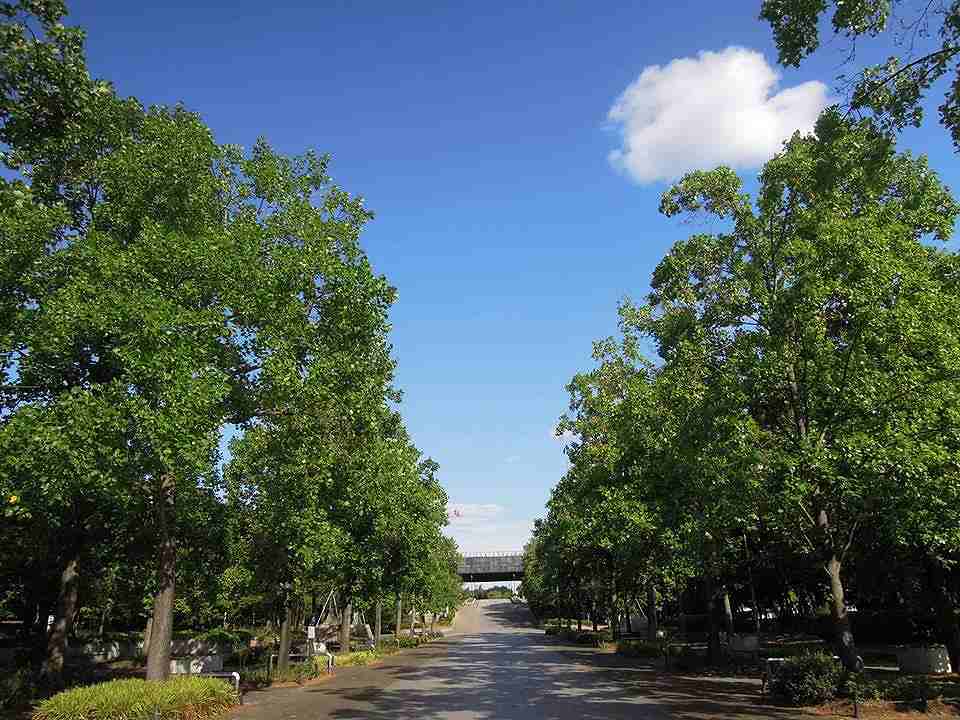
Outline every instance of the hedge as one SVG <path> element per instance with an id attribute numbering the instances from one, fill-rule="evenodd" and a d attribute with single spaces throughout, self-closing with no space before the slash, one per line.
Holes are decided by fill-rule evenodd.
<path id="1" fill-rule="evenodd" d="M 785 660 L 778 672 L 771 678 L 770 687 L 772 694 L 792 705 L 801 706 L 822 704 L 836 698 L 838 691 L 838 687 L 843 677 L 842 666 L 833 658 L 832 654 L 822 653 L 810 653 Z"/>
<path id="2" fill-rule="evenodd" d="M 180 720 L 185 716 L 198 720 L 205 720 L 219 716 L 238 701 L 232 686 L 220 679 L 182 676 L 165 681 L 148 681 L 140 679 L 125 679 L 76 688 L 62 692 L 42 702 L 33 713 L 32 720 Z"/>

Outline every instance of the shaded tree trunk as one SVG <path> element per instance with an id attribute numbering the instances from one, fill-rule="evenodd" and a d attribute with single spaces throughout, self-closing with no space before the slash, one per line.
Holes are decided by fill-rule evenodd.
<path id="1" fill-rule="evenodd" d="M 345 600 L 342 612 L 341 620 L 340 637 L 341 652 L 345 653 L 350 652 L 350 643 L 352 612 L 352 601 Z"/>
<path id="2" fill-rule="evenodd" d="M 106 622 L 108 617 L 109 611 L 112 607 L 112 603 L 108 602 L 105 606 L 100 616 L 100 620 L 97 635 L 98 639 L 102 639 L 105 630 Z"/>
<path id="3" fill-rule="evenodd" d="M 657 607 L 656 598 L 656 589 L 651 582 L 647 587 L 647 614 L 648 618 L 647 629 L 647 637 L 649 641 L 655 641 L 657 637 L 658 627 Z"/>
<path id="4" fill-rule="evenodd" d="M 679 630 L 681 637 L 686 637 L 687 629 L 687 619 L 684 607 L 684 588 L 681 588 L 678 593 L 677 598 L 679 619 L 678 620 Z"/>
<path id="5" fill-rule="evenodd" d="M 375 646 L 379 648 L 381 640 L 382 630 L 382 602 L 378 600 L 376 604 L 375 613 L 375 623 L 374 636 Z"/>
<path id="6" fill-rule="evenodd" d="M 166 473 L 161 476 L 157 504 L 157 513 L 159 540 L 158 575 L 158 591 L 154 598 L 151 640 L 147 655 L 146 679 L 151 680 L 163 680 L 169 677 L 175 594 L 176 557 L 175 520 L 175 482 L 172 474 Z"/>
<path id="7" fill-rule="evenodd" d="M 153 617 L 151 614 L 147 619 L 144 632 L 143 649 L 143 654 L 145 657 L 149 650 L 152 635 Z"/>
<path id="8" fill-rule="evenodd" d="M 41 673 L 51 687 L 58 689 L 63 687 L 63 671 L 67 645 L 67 639 L 72 627 L 77 605 L 79 585 L 79 553 L 74 553 L 68 560 L 61 574 L 60 590 L 56 606 L 54 622 L 48 633 L 46 654 Z"/>
<path id="9" fill-rule="evenodd" d="M 724 630 L 729 638 L 734 632 L 734 625 L 733 616 L 729 592 L 725 587 L 722 596 L 723 617 L 724 625 Z"/>
<path id="10" fill-rule="evenodd" d="M 745 531 L 743 535 L 744 542 L 744 546 L 747 557 L 747 566 L 748 582 L 750 593 L 751 603 L 753 611 L 754 629 L 755 633 L 759 635 L 761 631 L 761 618 L 760 611 L 752 569 L 753 563 L 753 557 L 750 551 L 747 539 L 747 535 Z"/>
<path id="11" fill-rule="evenodd" d="M 397 598 L 396 607 L 395 638 L 398 642 L 399 640 L 402 624 L 402 595 L 398 594 Z"/>
<path id="12" fill-rule="evenodd" d="M 292 609 L 289 605 L 285 590 L 283 615 L 280 627 L 278 655 L 277 670 L 282 673 L 288 669 L 291 644 L 291 634 L 290 630 Z"/>
<path id="13" fill-rule="evenodd" d="M 830 604 L 837 646 L 837 653 L 846 670 L 855 670 L 857 665 L 857 652 L 845 604 L 844 591 L 841 575 L 841 562 L 833 553 L 828 561 L 826 569 L 830 579 L 831 591 L 831 599 Z"/>
<path id="14" fill-rule="evenodd" d="M 717 594 L 715 585 L 714 568 L 715 544 L 713 539 L 708 536 L 706 543 L 705 582 L 705 590 L 708 621 L 708 648 L 707 659 L 709 664 L 714 665 L 719 664 L 721 657 L 719 630 L 717 619 Z"/>

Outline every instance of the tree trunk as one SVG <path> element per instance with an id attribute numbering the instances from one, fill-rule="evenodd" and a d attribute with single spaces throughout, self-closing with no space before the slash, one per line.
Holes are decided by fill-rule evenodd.
<path id="1" fill-rule="evenodd" d="M 744 546 L 747 557 L 747 566 L 748 582 L 753 612 L 754 628 L 755 633 L 759 635 L 761 631 L 761 618 L 760 611 L 752 569 L 753 563 L 753 558 L 749 548 L 746 531 L 743 535 L 744 542 Z"/>
<path id="2" fill-rule="evenodd" d="M 832 554 L 827 564 L 827 572 L 830 578 L 831 590 L 831 600 L 830 604 L 836 639 L 837 653 L 846 669 L 851 671 L 857 668 L 857 653 L 844 600 L 844 590 L 841 575 L 841 563 L 836 554 Z"/>
<path id="3" fill-rule="evenodd" d="M 105 627 L 109 611 L 111 607 L 111 603 L 108 602 L 105 606 L 101 614 L 98 629 L 97 635 L 98 639 L 102 639 L 105 629 Z"/>
<path id="4" fill-rule="evenodd" d="M 398 594 L 397 596 L 396 609 L 395 640 L 399 641 L 402 624 L 402 595 Z"/>
<path id="5" fill-rule="evenodd" d="M 678 612 L 679 616 L 678 621 L 679 630 L 681 637 L 686 637 L 687 629 L 687 619 L 683 601 L 685 589 L 681 588 L 678 593 L 677 597 L 678 607 Z"/>
<path id="6" fill-rule="evenodd" d="M 717 620 L 717 595 L 715 586 L 714 567 L 715 544 L 712 538 L 708 536 L 706 544 L 705 581 L 705 588 L 708 622 L 708 648 L 707 659 L 709 664 L 714 665 L 719 664 L 721 657 L 719 630 Z"/>
<path id="7" fill-rule="evenodd" d="M 176 556 L 175 521 L 175 482 L 173 476 L 168 473 L 161 476 L 159 492 L 156 503 L 159 539 L 158 574 L 158 591 L 154 598 L 152 632 L 147 657 L 146 680 L 164 680 L 169 678 L 175 592 Z"/>
<path id="8" fill-rule="evenodd" d="M 647 629 L 647 639 L 652 642 L 657 639 L 658 626 L 656 589 L 652 583 L 647 584 L 647 614 L 648 618 Z"/>
<path id="9" fill-rule="evenodd" d="M 144 632 L 144 636 L 142 650 L 143 655 L 146 656 L 149 650 L 152 633 L 153 618 L 151 614 L 147 619 Z"/>
<path id="10" fill-rule="evenodd" d="M 288 669 L 291 644 L 291 633 L 290 631 L 292 610 L 289 605 L 288 599 L 285 591 L 283 616 L 281 621 L 280 630 L 277 668 L 278 672 L 284 672 Z"/>
<path id="11" fill-rule="evenodd" d="M 346 653 L 350 652 L 350 643 L 352 612 L 352 601 L 345 600 L 342 612 L 341 620 L 340 637 L 341 652 Z"/>
<path id="12" fill-rule="evenodd" d="M 53 688 L 59 689 L 63 687 L 63 670 L 68 636 L 72 628 L 78 598 L 79 580 L 78 568 L 79 560 L 78 553 L 74 553 L 68 560 L 62 573 L 59 594 L 55 614 L 54 622 L 48 633 L 46 655 L 41 671 L 48 684 Z"/>
<path id="13" fill-rule="evenodd" d="M 631 598 L 626 601 L 626 606 L 625 621 L 628 634 L 632 634 L 633 632 L 631 617 L 632 611 Z"/>
<path id="14" fill-rule="evenodd" d="M 729 591 L 724 589 L 722 598 L 723 606 L 723 612 L 724 628 L 729 640 L 729 638 L 734 632 L 734 623 Z"/>
<path id="15" fill-rule="evenodd" d="M 378 600 L 376 604 L 375 613 L 375 624 L 374 635 L 375 647 L 379 648 L 381 640 L 382 630 L 382 602 Z"/>

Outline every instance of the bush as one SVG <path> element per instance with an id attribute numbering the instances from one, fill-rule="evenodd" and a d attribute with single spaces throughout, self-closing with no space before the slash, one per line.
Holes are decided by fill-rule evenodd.
<path id="1" fill-rule="evenodd" d="M 883 689 L 883 697 L 888 700 L 925 703 L 940 696 L 942 692 L 942 685 L 924 676 L 908 677 L 896 678 Z"/>
<path id="2" fill-rule="evenodd" d="M 336 657 L 336 665 L 343 667 L 357 665 L 366 665 L 378 659 L 379 655 L 377 651 L 371 650 L 362 650 L 343 654 Z"/>
<path id="3" fill-rule="evenodd" d="M 798 706 L 822 704 L 836 698 L 843 672 L 841 667 L 829 653 L 810 653 L 785 660 L 776 676 L 772 678 L 770 683 L 771 693 L 792 705 Z"/>
<path id="4" fill-rule="evenodd" d="M 415 648 L 419 646 L 421 642 L 419 636 L 402 635 L 396 639 L 397 646 L 401 648 Z"/>
<path id="5" fill-rule="evenodd" d="M 39 684 L 35 675 L 29 668 L 20 668 L 0 675 L 0 710 L 7 709 L 14 709 L 28 705 L 40 696 Z"/>
<path id="6" fill-rule="evenodd" d="M 617 646 L 617 653 L 626 657 L 645 658 L 659 658 L 663 656 L 663 649 L 659 643 L 633 639 L 619 640 Z"/>
<path id="7" fill-rule="evenodd" d="M 838 690 L 839 694 L 850 699 L 855 699 L 860 702 L 867 702 L 881 700 L 885 698 L 886 688 L 882 682 L 868 677 L 862 674 L 850 675 L 840 684 Z"/>
<path id="8" fill-rule="evenodd" d="M 179 720 L 185 716 L 199 720 L 215 717 L 236 703 L 237 698 L 233 688 L 224 681 L 212 678 L 182 676 L 159 682 L 136 679 L 118 680 L 69 690 L 58 694 L 40 704 L 32 716 L 34 720 Z"/>
<path id="9" fill-rule="evenodd" d="M 192 636 L 198 640 L 207 642 L 220 644 L 226 648 L 234 647 L 240 644 L 243 640 L 239 634 L 234 632 L 219 628 L 215 628 Z M 249 640 L 250 633 L 246 632 L 246 640 Z"/>

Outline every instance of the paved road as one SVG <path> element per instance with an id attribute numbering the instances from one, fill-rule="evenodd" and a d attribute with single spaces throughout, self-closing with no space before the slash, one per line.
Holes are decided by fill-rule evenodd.
<path id="1" fill-rule="evenodd" d="M 752 680 L 668 677 L 649 667 L 630 667 L 615 656 L 590 649 L 561 646 L 529 626 L 526 610 L 505 601 L 483 601 L 477 606 L 465 607 L 458 616 L 455 632 L 443 640 L 389 657 L 375 667 L 340 669 L 332 680 L 314 686 L 249 693 L 245 705 L 230 716 L 236 720 L 312 720 L 316 718 L 399 720 L 407 718 L 529 720 L 548 718 L 559 720 L 591 720 L 603 718 L 631 718 L 639 720 L 729 718 L 737 720 L 796 717 L 784 711 L 755 706 L 760 686 Z"/>

